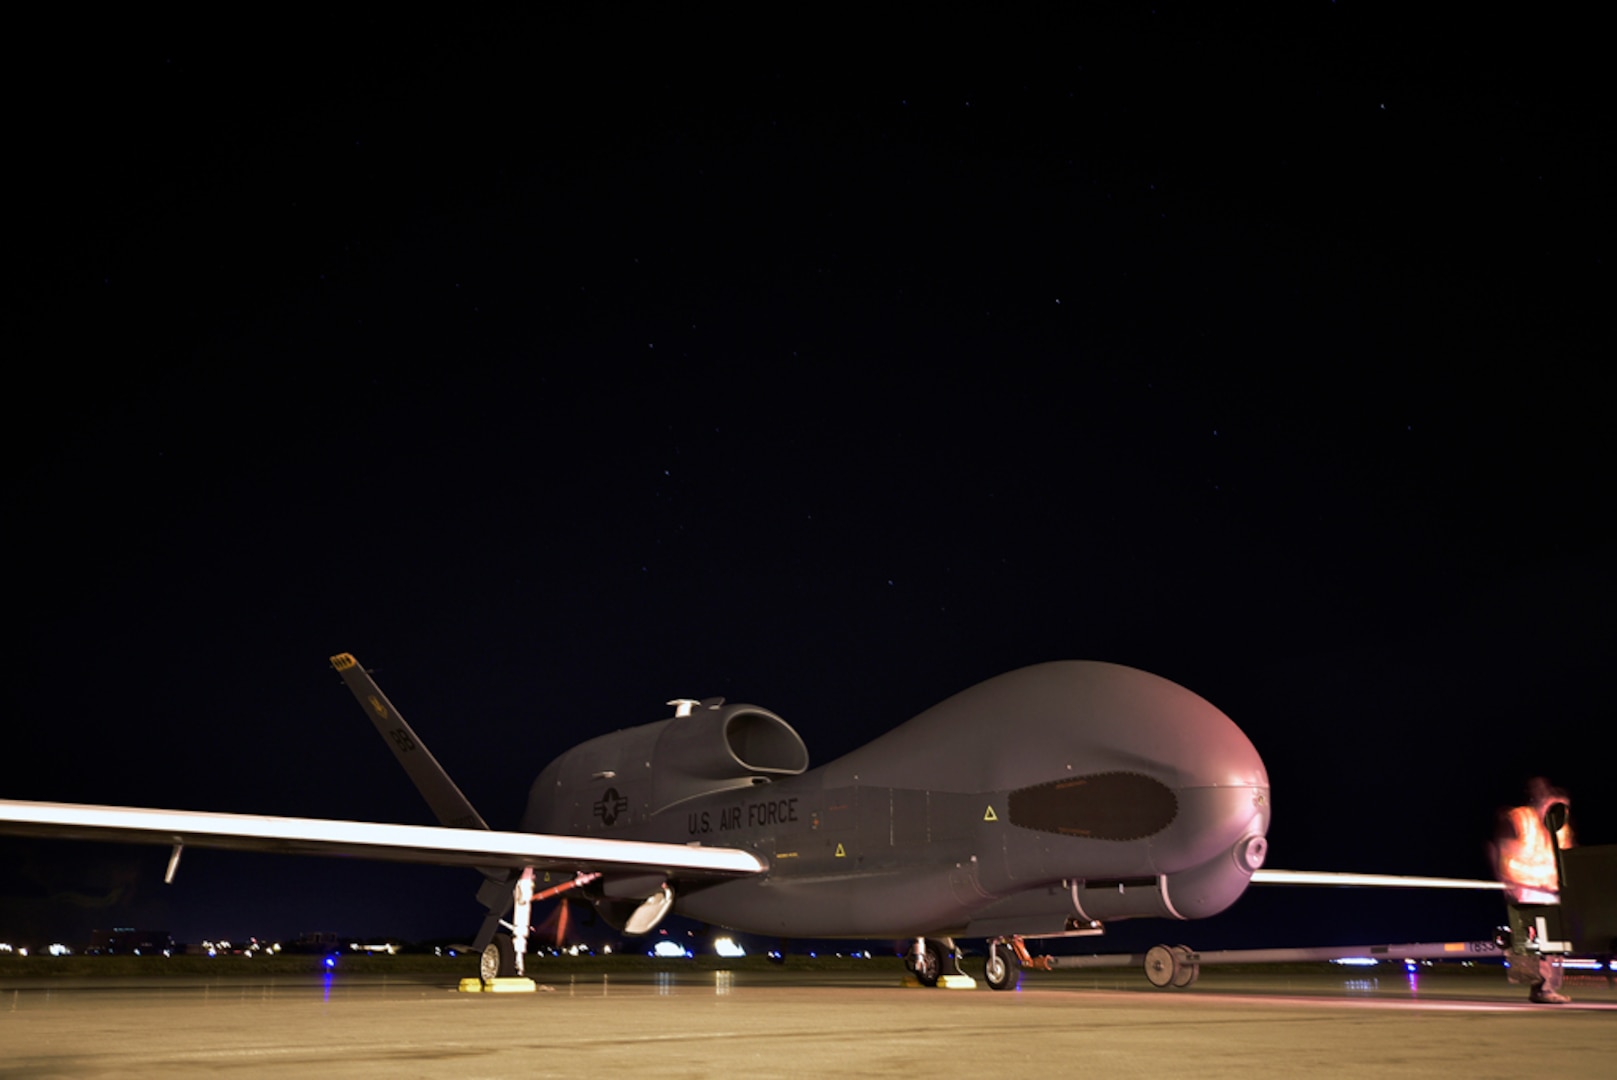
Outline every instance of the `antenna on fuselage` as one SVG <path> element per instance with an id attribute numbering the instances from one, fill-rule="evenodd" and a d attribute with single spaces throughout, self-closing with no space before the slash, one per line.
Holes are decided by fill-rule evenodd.
<path id="1" fill-rule="evenodd" d="M 691 716 L 694 710 L 698 708 L 716 709 L 723 705 L 726 699 L 721 696 L 698 700 L 692 699 L 675 699 L 665 703 L 676 708 L 675 718 L 683 718 Z"/>

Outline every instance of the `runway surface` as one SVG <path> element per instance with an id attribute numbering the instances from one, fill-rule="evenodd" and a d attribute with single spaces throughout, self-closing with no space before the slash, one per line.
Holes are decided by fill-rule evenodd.
<path id="1" fill-rule="evenodd" d="M 1401 970 L 1264 975 L 1207 971 L 1189 991 L 1151 991 L 1135 971 L 1027 975 L 1019 992 L 920 990 L 900 987 L 890 971 L 833 973 L 692 970 L 657 973 L 550 977 L 540 993 L 517 995 L 458 994 L 440 977 L 353 976 L 253 978 L 17 979 L 0 981 L 0 1077 L 290 1076 L 511 1078 L 601 1076 L 744 1077 L 974 1075 L 1216 1078 L 1273 1075 L 1437 1077 L 1610 1077 L 1617 1054 L 1617 991 L 1596 978 L 1571 984 L 1571 1006 L 1533 1006 L 1499 974 L 1423 972 L 1412 979 Z"/>

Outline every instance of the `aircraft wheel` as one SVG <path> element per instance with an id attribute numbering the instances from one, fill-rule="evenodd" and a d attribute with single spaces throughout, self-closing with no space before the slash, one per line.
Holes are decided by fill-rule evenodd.
<path id="1" fill-rule="evenodd" d="M 481 978 L 486 982 L 499 978 L 514 977 L 516 973 L 514 944 L 510 936 L 503 934 L 497 934 L 481 954 L 479 972 Z"/>
<path id="2" fill-rule="evenodd" d="M 1158 944 L 1146 952 L 1144 963 L 1144 972 L 1150 984 L 1159 989 L 1167 988 L 1174 983 L 1180 967 L 1178 959 L 1169 947 Z"/>
<path id="3" fill-rule="evenodd" d="M 1019 982 L 1019 968 L 996 949 L 990 952 L 985 962 L 984 977 L 990 988 L 997 991 L 1015 989 Z"/>
<path id="4" fill-rule="evenodd" d="M 1173 989 L 1181 989 L 1186 988 L 1194 984 L 1199 976 L 1199 963 L 1190 960 L 1192 953 L 1188 946 L 1180 945 L 1172 948 L 1175 965 L 1175 971 L 1172 983 Z"/>
<path id="5" fill-rule="evenodd" d="M 906 958 L 906 963 L 917 980 L 924 987 L 935 987 L 942 972 L 942 955 L 937 943 L 929 939 L 925 943 L 923 951 L 919 954 L 912 953 Z"/>

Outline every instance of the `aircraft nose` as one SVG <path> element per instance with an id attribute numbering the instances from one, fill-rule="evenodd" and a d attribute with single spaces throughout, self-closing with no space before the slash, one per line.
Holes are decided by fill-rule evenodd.
<path id="1" fill-rule="evenodd" d="M 1112 664 L 1076 661 L 1042 664 L 1003 676 L 957 696 L 923 716 L 984 740 L 971 759 L 989 772 L 993 786 L 1009 789 L 1010 821 L 1029 828 L 1071 836 L 1130 841 L 1147 839 L 1164 873 L 1207 859 L 1207 835 L 1218 836 L 1227 847 L 1247 833 L 1261 835 L 1267 828 L 1268 775 L 1251 741 L 1223 712 L 1192 691 L 1148 672 Z M 993 717 L 993 723 L 971 722 L 976 717 Z"/>
<path id="2" fill-rule="evenodd" d="M 1132 772 L 1153 778 L 1176 792 L 1204 788 L 1269 788 L 1266 768 L 1252 743 L 1232 720 L 1204 698 L 1167 679 L 1136 669 L 1098 662 L 1064 662 L 1041 665 L 1016 673 L 1017 709 L 1044 743 L 1046 768 L 1053 754 L 1061 753 L 1075 773 Z"/>
<path id="3" fill-rule="evenodd" d="M 1151 860 L 1159 873 L 1174 873 L 1221 859 L 1249 874 L 1262 861 L 1269 816 L 1269 782 L 1263 761 L 1250 740 L 1230 718 L 1201 696 L 1166 679 L 1135 669 L 1100 663 L 1050 665 L 1040 674 L 1059 684 L 1067 704 L 1065 730 L 1071 749 L 1071 774 L 1083 787 L 1073 785 L 1069 801 L 1088 788 L 1112 818 L 1127 808 L 1131 835 L 1148 841 Z M 1099 799 L 1113 787 L 1112 798 Z"/>
<path id="4" fill-rule="evenodd" d="M 1200 697 L 1183 690 L 1184 696 L 1162 715 L 1169 718 L 1159 736 L 1168 748 L 1159 756 L 1162 779 L 1174 790 L 1178 811 L 1174 823 L 1151 840 L 1152 861 L 1160 873 L 1177 874 L 1195 868 L 1212 879 L 1243 889 L 1252 872 L 1261 867 L 1267 852 L 1266 834 L 1270 818 L 1270 791 L 1266 768 L 1251 741 L 1227 716 Z M 1228 900 L 1215 905 L 1220 911 Z"/>
<path id="5" fill-rule="evenodd" d="M 1258 815 L 1257 831 L 1266 828 L 1268 779 L 1261 757 L 1242 731 L 1210 702 L 1178 684 L 1139 669 L 1092 661 L 1061 661 L 1035 665 L 993 678 L 949 698 L 885 736 L 825 767 L 826 781 L 907 787 L 969 783 L 970 789 L 1012 791 L 1012 824 L 1019 810 L 1029 814 L 1028 828 L 1071 836 L 1134 840 L 1175 831 L 1190 810 L 1198 820 L 1210 812 L 1227 819 L 1244 806 L 1243 828 Z"/>
<path id="6" fill-rule="evenodd" d="M 1218 914 L 1240 897 L 1267 856 L 1266 834 L 1270 819 L 1270 792 L 1266 768 L 1251 741 L 1227 716 L 1199 696 L 1180 689 L 1159 717 L 1157 735 L 1166 750 L 1159 756 L 1165 768 L 1164 779 L 1173 789 L 1178 811 L 1172 824 L 1148 840 L 1151 866 L 1161 875 L 1161 892 L 1174 917 L 1194 919 Z"/>

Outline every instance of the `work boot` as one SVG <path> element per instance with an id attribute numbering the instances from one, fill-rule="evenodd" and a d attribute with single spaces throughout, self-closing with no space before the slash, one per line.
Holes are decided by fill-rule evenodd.
<path id="1" fill-rule="evenodd" d="M 1530 991 L 1530 1001 L 1534 1003 L 1551 1004 L 1564 1004 L 1570 1002 L 1570 998 L 1554 990 L 1548 989 L 1542 984 L 1537 984 Z"/>

